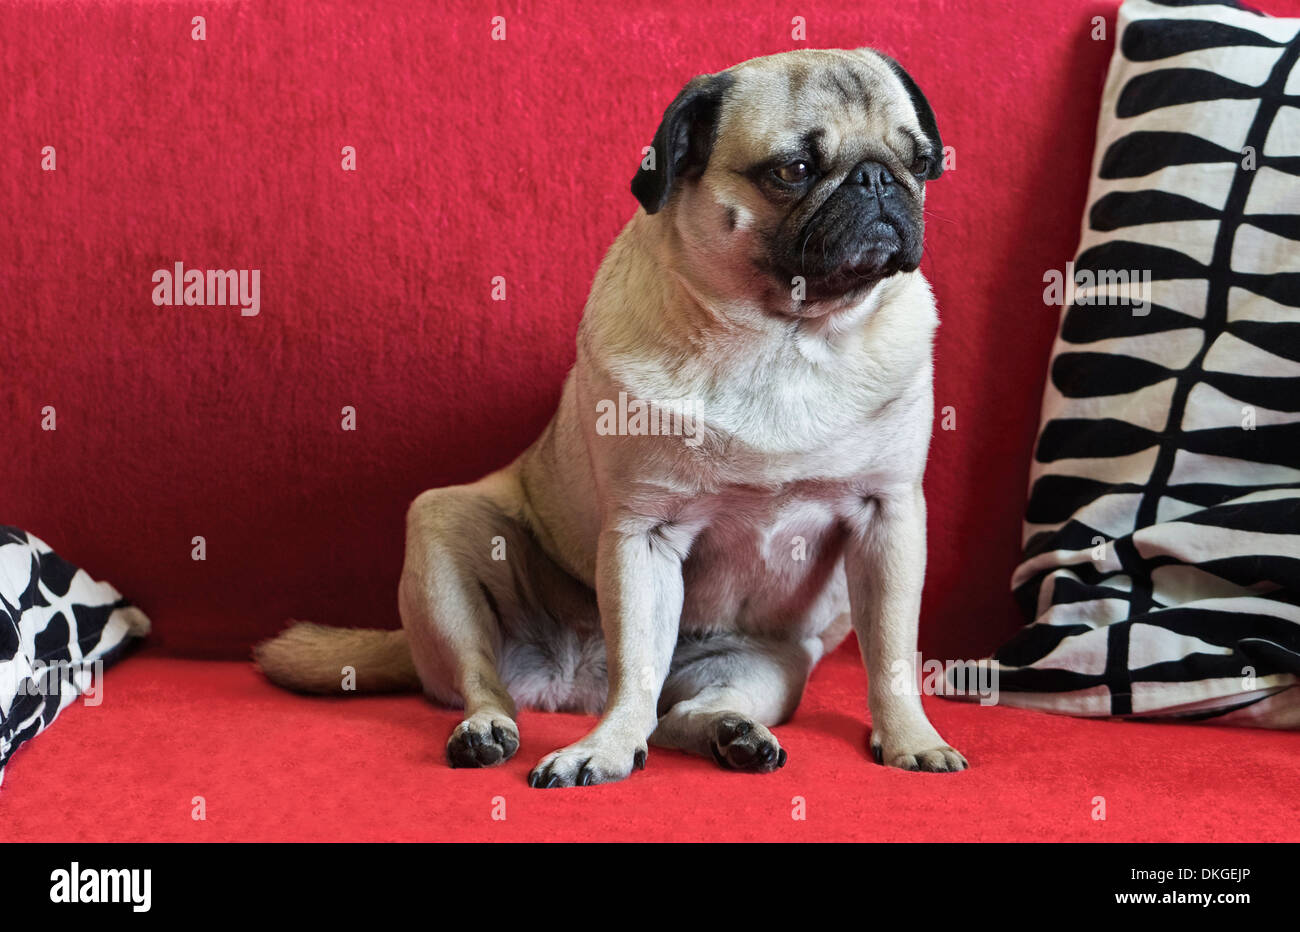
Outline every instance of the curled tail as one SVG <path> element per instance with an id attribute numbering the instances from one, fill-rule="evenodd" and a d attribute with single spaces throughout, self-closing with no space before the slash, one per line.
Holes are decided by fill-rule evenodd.
<path id="1" fill-rule="evenodd" d="M 404 631 L 328 627 L 306 622 L 295 622 L 281 634 L 254 647 L 253 654 L 255 662 L 267 678 L 278 685 L 294 691 L 321 694 L 418 691 L 421 687 Z M 345 689 L 345 679 L 348 675 L 344 668 L 355 670 L 354 683 L 347 683 L 353 688 Z"/>

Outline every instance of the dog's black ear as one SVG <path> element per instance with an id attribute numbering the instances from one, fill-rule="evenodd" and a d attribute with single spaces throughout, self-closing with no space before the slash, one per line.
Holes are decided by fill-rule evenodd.
<path id="1" fill-rule="evenodd" d="M 876 53 L 884 60 L 899 79 L 908 93 L 917 116 L 922 131 L 932 145 L 934 154 L 929 171 L 925 177 L 929 180 L 937 179 L 943 173 L 943 147 L 934 113 L 928 101 L 914 80 L 895 59 L 877 51 Z"/>
<path id="2" fill-rule="evenodd" d="M 697 76 L 688 83 L 668 107 L 652 142 L 652 151 L 646 154 L 631 184 L 632 192 L 648 214 L 654 214 L 664 207 L 679 181 L 702 174 L 706 167 L 716 134 L 719 111 L 724 94 L 733 81 L 732 75 L 723 74 Z"/>

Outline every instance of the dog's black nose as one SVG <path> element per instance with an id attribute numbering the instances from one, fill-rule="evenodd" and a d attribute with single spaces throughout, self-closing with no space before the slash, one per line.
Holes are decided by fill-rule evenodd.
<path id="1" fill-rule="evenodd" d="M 852 170 L 846 183 L 859 185 L 874 191 L 878 196 L 883 197 L 888 193 L 888 188 L 895 183 L 895 179 L 886 166 L 880 162 L 868 160 L 861 163 Z"/>

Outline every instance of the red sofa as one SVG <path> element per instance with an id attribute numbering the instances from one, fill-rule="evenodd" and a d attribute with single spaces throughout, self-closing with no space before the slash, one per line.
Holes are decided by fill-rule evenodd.
<path id="1" fill-rule="evenodd" d="M 837 1 L 801 10 L 750 1 L 712 7 L 675 0 L 578 11 L 558 3 L 254 3 L 1 3 L 0 285 L 6 300 L 0 355 L 0 418 L 8 448 L 0 469 L 0 521 L 24 527 L 137 602 L 155 621 L 147 646 L 108 673 L 102 706 L 75 705 L 11 761 L 0 796 L 0 840 L 475 839 L 1296 840 L 1300 735 L 1066 718 L 927 699 L 932 720 L 974 765 L 961 775 L 904 774 L 873 765 L 866 755 L 865 680 L 851 642 L 818 669 L 795 719 L 779 731 L 790 765 L 771 776 L 725 773 L 706 761 L 656 749 L 646 771 L 621 784 L 541 794 L 523 782 L 534 761 L 591 726 L 585 717 L 521 713 L 522 749 L 506 767 L 476 773 L 447 768 L 442 745 L 459 716 L 413 696 L 323 700 L 287 695 L 264 682 L 248 662 L 249 646 L 293 617 L 340 625 L 395 626 L 404 507 L 423 488 L 469 480 L 508 461 L 534 439 L 554 407 L 591 277 L 606 247 L 636 207 L 627 184 L 666 104 L 691 75 L 796 46 L 874 45 L 900 58 L 927 93 L 957 164 L 929 191 L 926 271 L 939 299 L 936 406 L 955 409 L 955 430 L 936 429 L 929 468 L 930 559 L 920 641 L 928 657 L 985 656 L 1021 624 L 1009 593 L 1047 355 L 1058 314 L 1042 302 L 1042 272 L 1073 257 L 1089 174 L 1099 94 L 1113 41 L 1092 39 L 1094 16 L 1115 20 L 1110 2 L 926 4 L 898 13 Z M 260 310 L 154 305 L 152 273 L 176 264 L 261 270 Z M 1300 15 L 1300 0 L 1268 0 L 1269 13 Z M 356 431 L 340 429 L 346 405 L 355 409 Z M 495 277 L 505 277 L 506 301 L 491 300 Z M 58 429 L 42 430 L 45 407 L 54 406 Z M 491 38 L 496 15 L 505 17 L 505 41 Z M 356 171 L 343 170 L 344 146 L 354 147 Z M 492 819 L 494 798 L 505 797 L 506 819 Z M 46 146 L 54 147 L 56 170 L 41 169 Z M 791 39 L 801 11 L 807 40 Z"/>

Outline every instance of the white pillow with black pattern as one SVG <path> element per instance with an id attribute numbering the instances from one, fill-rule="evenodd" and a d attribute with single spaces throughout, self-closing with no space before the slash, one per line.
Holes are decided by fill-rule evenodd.
<path id="1" fill-rule="evenodd" d="M 1024 528 L 1024 558 L 1011 583 L 1030 624 L 994 655 L 1002 703 L 1086 716 L 1170 717 L 1272 727 L 1300 727 L 1300 130 L 1300 20 L 1271 18 L 1231 5 L 1129 0 L 1119 10 L 1116 48 L 1104 88 L 1093 175 L 1076 266 L 1074 303 L 1066 303 L 1050 366 Z"/>
<path id="2" fill-rule="evenodd" d="M 59 713 L 90 687 L 99 688 L 98 674 L 130 643 L 148 633 L 150 620 L 107 583 L 96 582 L 84 571 L 66 562 L 38 539 L 17 528 L 0 526 L 0 784 L 3 780 L 5 766 L 15 750 L 49 726 Z"/>

